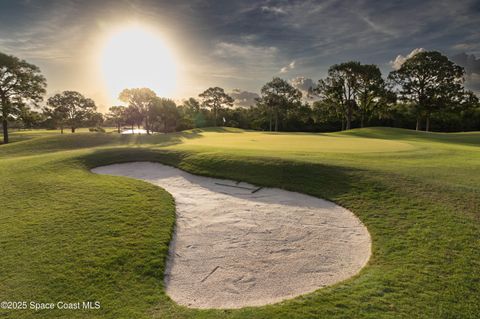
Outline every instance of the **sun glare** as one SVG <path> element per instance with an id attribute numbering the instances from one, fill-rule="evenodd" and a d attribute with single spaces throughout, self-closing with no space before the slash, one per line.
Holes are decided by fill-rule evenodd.
<path id="1" fill-rule="evenodd" d="M 116 100 L 119 94 L 124 88 L 145 87 L 151 88 L 160 96 L 170 96 L 176 88 L 177 74 L 175 59 L 172 53 L 162 40 L 160 36 L 149 30 L 138 26 L 131 26 L 114 33 L 109 37 L 105 44 L 101 61 L 105 82 L 107 87 L 110 92 L 112 99 Z"/>

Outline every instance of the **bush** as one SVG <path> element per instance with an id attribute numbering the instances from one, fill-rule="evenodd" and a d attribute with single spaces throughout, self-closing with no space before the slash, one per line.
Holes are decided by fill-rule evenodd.
<path id="1" fill-rule="evenodd" d="M 92 127 L 94 128 L 89 128 L 90 133 L 91 132 L 94 132 L 105 133 L 105 129 L 101 127 Z"/>

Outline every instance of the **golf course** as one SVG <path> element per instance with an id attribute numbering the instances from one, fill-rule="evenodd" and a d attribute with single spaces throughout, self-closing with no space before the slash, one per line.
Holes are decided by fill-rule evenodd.
<path id="1" fill-rule="evenodd" d="M 100 309 L 75 311 L 68 309 L 10 310 L 0 309 L 0 318 L 306 318 L 479 318 L 480 308 L 480 132 L 456 133 L 434 133 L 392 128 L 363 128 L 334 133 L 302 133 L 264 132 L 219 127 L 149 135 L 123 135 L 107 129 L 105 134 L 79 130 L 74 134 L 62 134 L 54 130 L 12 131 L 9 144 L 0 145 L 0 301 L 63 302 L 67 304 L 85 301 L 100 302 Z M 368 230 L 371 237 L 371 255 L 366 265 L 354 276 L 298 297 L 263 306 L 234 309 L 194 309 L 177 304 L 165 292 L 164 275 L 176 219 L 174 198 L 162 188 L 134 178 L 94 174 L 91 170 L 102 166 L 131 162 L 154 162 L 174 167 L 191 174 L 248 183 L 260 187 L 276 188 L 328 200 L 352 212 Z"/>

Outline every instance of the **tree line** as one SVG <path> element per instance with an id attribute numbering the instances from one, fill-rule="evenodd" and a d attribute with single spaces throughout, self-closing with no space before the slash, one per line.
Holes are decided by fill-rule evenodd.
<path id="1" fill-rule="evenodd" d="M 464 87 L 465 70 L 451 61 L 447 57 L 436 51 L 424 51 L 406 60 L 398 70 L 393 71 L 384 79 L 377 65 L 351 61 L 331 66 L 326 77 L 319 80 L 316 86 L 303 93 L 286 80 L 275 77 L 261 88 L 260 95 L 250 107 L 234 107 L 235 100 L 220 87 L 212 87 L 178 105 L 173 100 L 159 97 L 150 88 L 128 88 L 119 93 L 119 98 L 126 106 L 112 106 L 106 115 L 99 113 L 93 100 L 75 91 L 64 91 L 48 98 L 44 105 L 40 105 L 46 90 L 46 81 L 38 67 L 16 57 L 0 53 L 0 101 L 4 143 L 8 143 L 8 124 L 26 128 L 42 127 L 47 128 L 69 129 L 74 133 L 77 127 L 88 126 L 100 131 L 102 125 L 116 126 L 118 133 L 125 127 L 143 127 L 148 134 L 155 132 L 169 132 L 208 126 L 229 126 L 250 129 L 277 131 L 324 131 L 343 130 L 370 125 L 392 126 L 430 130 L 434 121 L 436 130 L 450 131 L 461 130 L 480 130 L 480 109 L 478 97 Z"/>

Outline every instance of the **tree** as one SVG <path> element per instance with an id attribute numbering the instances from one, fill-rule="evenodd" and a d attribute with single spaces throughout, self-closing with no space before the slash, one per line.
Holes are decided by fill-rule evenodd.
<path id="1" fill-rule="evenodd" d="M 61 133 L 62 135 L 64 132 L 64 128 L 66 124 L 67 114 L 67 113 L 66 109 L 62 106 L 54 107 L 50 106 L 49 107 L 47 103 L 47 106 L 43 108 L 43 112 L 46 117 L 50 120 L 52 124 L 52 128 L 56 128 L 60 127 Z"/>
<path id="2" fill-rule="evenodd" d="M 185 101 L 183 105 L 188 111 L 192 113 L 196 113 L 200 112 L 201 109 L 199 101 L 192 97 L 191 97 L 186 101 Z"/>
<path id="3" fill-rule="evenodd" d="M 345 121 L 347 118 L 347 109 L 346 100 L 344 92 L 344 86 L 339 83 L 339 80 L 337 80 L 332 77 L 326 77 L 328 78 L 319 80 L 318 85 L 316 90 L 322 100 L 314 102 L 314 109 L 317 115 L 323 116 L 327 119 L 335 119 L 339 118 L 341 121 L 341 131 L 345 130 Z"/>
<path id="4" fill-rule="evenodd" d="M 18 115 L 17 119 L 20 123 L 23 128 L 30 129 L 31 129 L 40 125 L 45 119 L 44 115 L 41 113 L 25 106 L 20 106 Z"/>
<path id="5" fill-rule="evenodd" d="M 131 126 L 132 134 L 133 134 L 135 124 L 139 129 L 143 119 L 143 115 L 139 113 L 139 110 L 135 107 L 133 105 L 129 105 L 125 110 L 125 123 L 130 126 Z"/>
<path id="6" fill-rule="evenodd" d="M 129 106 L 137 110 L 134 112 L 133 110 L 129 111 L 131 115 L 135 114 L 136 119 L 135 121 L 139 126 L 144 122 L 147 134 L 150 134 L 150 119 L 148 115 L 148 111 L 157 96 L 155 92 L 148 88 L 133 88 L 131 89 L 125 89 L 120 93 L 119 98 L 122 102 L 128 103 Z"/>
<path id="7" fill-rule="evenodd" d="M 339 112 L 346 121 L 346 125 L 345 129 L 350 129 L 354 113 L 358 106 L 357 99 L 357 95 L 360 90 L 360 85 L 359 76 L 361 73 L 361 63 L 353 61 L 342 63 L 331 66 L 328 71 L 328 76 L 325 80 L 320 80 L 316 91 L 325 99 L 326 99 L 330 102 L 326 105 L 338 104 L 336 106 Z M 343 128 L 343 118 L 342 120 L 342 130 Z"/>
<path id="8" fill-rule="evenodd" d="M 425 130 L 429 132 L 430 126 L 431 113 L 440 112 L 452 105 L 460 103 L 465 95 L 463 85 L 464 69 L 450 61 L 447 57 L 436 51 L 421 52 L 406 60 L 399 69 L 390 73 L 389 78 L 395 85 L 400 96 L 403 101 L 413 103 L 417 119 L 416 129 L 420 130 L 420 121 L 423 116 L 426 122 Z"/>
<path id="9" fill-rule="evenodd" d="M 192 97 L 187 100 L 183 102 L 183 104 L 178 107 L 180 114 L 182 123 L 179 128 L 186 129 L 197 127 L 204 127 L 206 123 L 205 116 L 205 111 L 201 109 L 201 105 L 200 105 L 199 101 Z"/>
<path id="10" fill-rule="evenodd" d="M 70 127 L 72 133 L 86 120 L 90 118 L 92 114 L 96 111 L 96 107 L 95 103 L 92 99 L 84 97 L 83 95 L 75 91 L 64 91 L 64 92 L 56 94 L 47 100 L 47 105 L 46 112 L 55 119 L 56 119 L 61 128 L 61 132 L 63 133 L 63 129 L 66 125 Z"/>
<path id="11" fill-rule="evenodd" d="M 217 119 L 219 111 L 224 107 L 229 106 L 233 106 L 234 100 L 232 97 L 225 93 L 223 88 L 217 87 L 211 87 L 203 92 L 198 96 L 203 99 L 202 103 L 204 107 L 205 107 L 213 111 L 214 115 L 214 126 L 217 126 Z"/>
<path id="12" fill-rule="evenodd" d="M 9 143 L 8 126 L 8 122 L 11 116 L 17 114 L 20 106 L 27 106 L 41 101 L 46 91 L 46 80 L 41 73 L 38 67 L 25 61 L 13 56 L 0 53 L 0 97 L 1 117 L 3 129 L 3 143 Z"/>
<path id="13" fill-rule="evenodd" d="M 88 112 L 85 119 L 84 120 L 84 125 L 88 126 L 91 128 L 101 128 L 101 127 L 103 124 L 105 119 L 103 114 L 99 112 Z"/>
<path id="14" fill-rule="evenodd" d="M 356 79 L 357 83 L 355 86 L 356 90 L 355 95 L 360 116 L 360 126 L 363 128 L 365 124 L 365 120 L 369 118 L 376 109 L 396 101 L 395 95 L 387 89 L 385 82 L 382 77 L 381 72 L 378 66 L 372 64 L 366 65 L 360 65 L 356 69 Z"/>
<path id="15" fill-rule="evenodd" d="M 113 122 L 117 128 L 117 132 L 121 134 L 121 126 L 125 123 L 126 117 L 126 107 L 122 106 L 111 106 L 109 109 L 109 113 L 107 113 L 107 118 Z"/>
<path id="16" fill-rule="evenodd" d="M 286 114 L 287 110 L 293 107 L 301 105 L 301 101 L 302 93 L 287 82 L 280 78 L 276 77 L 264 85 L 261 90 L 261 96 L 257 101 L 257 105 L 262 106 L 268 110 L 269 116 L 269 130 L 272 131 L 272 124 L 274 124 L 274 130 L 278 131 L 280 119 L 282 116 Z"/>
<path id="17" fill-rule="evenodd" d="M 317 123 L 326 124 L 335 124 L 334 121 L 341 120 L 341 130 L 345 130 L 345 120 L 344 111 L 341 105 L 336 101 L 329 98 L 325 98 L 320 100 L 313 103 L 313 109 L 314 115 Z"/>
<path id="18" fill-rule="evenodd" d="M 174 101 L 169 99 L 163 98 L 156 98 L 152 104 L 149 110 L 149 118 L 151 119 L 152 127 L 156 128 L 157 131 L 162 131 L 165 133 L 172 130 L 175 130 L 178 121 L 180 117 L 180 114 Z"/>

